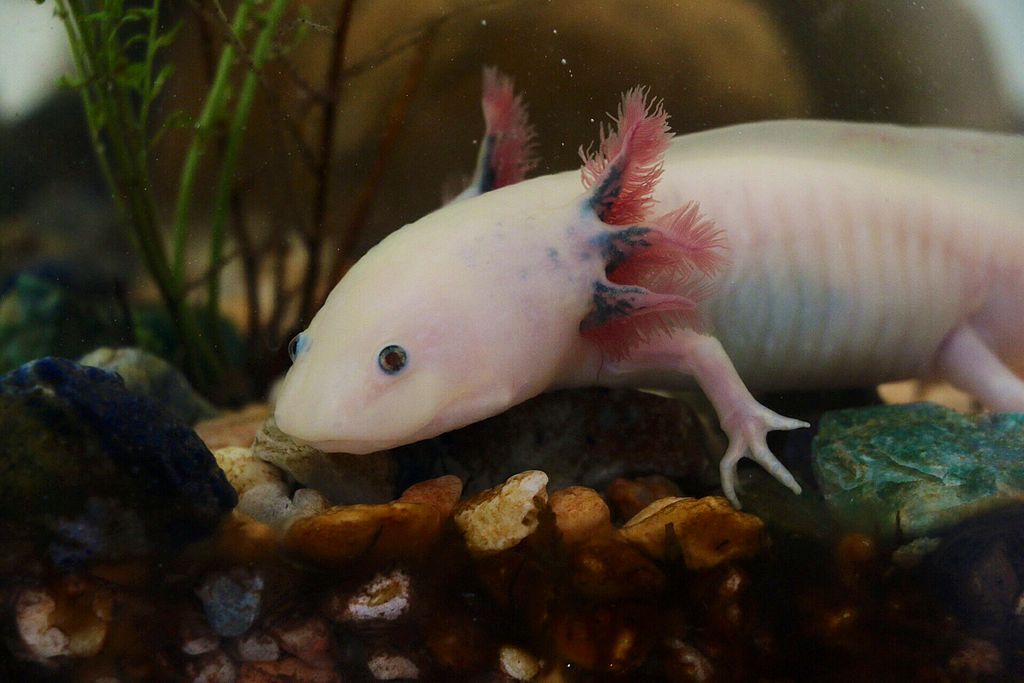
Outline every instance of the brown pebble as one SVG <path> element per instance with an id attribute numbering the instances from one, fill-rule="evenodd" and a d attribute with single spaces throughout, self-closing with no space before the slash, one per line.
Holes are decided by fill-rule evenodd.
<path id="1" fill-rule="evenodd" d="M 571 585 L 589 598 L 618 599 L 636 597 L 649 597 L 659 593 L 665 588 L 665 577 L 661 569 L 636 548 L 621 538 L 599 538 L 573 549 L 571 556 Z"/>
<path id="2" fill-rule="evenodd" d="M 757 516 L 735 510 L 726 499 L 714 495 L 703 498 L 664 498 L 654 502 L 624 524 L 621 530 L 622 536 L 656 560 L 671 559 L 674 554 L 681 554 L 687 567 L 692 570 L 707 569 L 732 559 L 752 557 L 760 551 L 764 542 L 763 523 Z"/>
<path id="3" fill-rule="evenodd" d="M 877 548 L 873 538 L 861 533 L 851 533 L 843 537 L 837 545 L 835 556 L 839 575 L 844 584 L 851 588 L 856 588 L 862 585 L 866 577 L 873 574 L 873 566 L 877 559 Z"/>
<path id="4" fill-rule="evenodd" d="M 285 546 L 295 553 L 319 564 L 335 568 L 344 567 L 358 559 L 379 563 L 397 559 L 414 560 L 425 556 L 437 540 L 461 492 L 461 481 L 449 475 L 412 486 L 398 499 L 388 504 L 335 506 L 315 515 L 299 519 L 292 524 L 285 535 Z"/>
<path id="5" fill-rule="evenodd" d="M 633 605 L 603 605 L 555 615 L 552 620 L 551 631 L 551 640 L 556 659 L 590 671 L 604 671 L 610 673 L 623 674 L 642 666 L 651 648 L 650 628 L 656 621 L 650 610 Z"/>
<path id="6" fill-rule="evenodd" d="M 975 680 L 986 677 L 997 676 L 1004 672 L 1004 666 L 1001 652 L 997 646 L 991 642 L 986 640 L 972 638 L 966 640 L 958 652 L 951 657 L 949 663 L 951 671 L 966 680 Z"/>
<path id="7" fill-rule="evenodd" d="M 555 519 L 555 525 L 563 542 L 568 545 L 574 545 L 612 531 L 609 507 L 594 489 L 578 486 L 573 486 L 552 493 L 548 502 Z"/>
<path id="8" fill-rule="evenodd" d="M 630 519 L 650 504 L 657 500 L 668 497 L 681 497 L 681 492 L 679 488 L 672 480 L 660 475 L 651 475 L 633 479 L 617 478 L 608 487 L 606 493 L 621 519 Z"/>
<path id="9" fill-rule="evenodd" d="M 342 683 L 342 676 L 335 671 L 313 667 L 298 659 L 292 658 L 285 658 L 274 662 L 246 662 L 240 669 L 236 683 Z"/>
<path id="10" fill-rule="evenodd" d="M 468 615 L 457 613 L 450 613 L 442 615 L 427 627 L 427 645 L 435 663 L 442 668 L 462 672 L 474 672 L 483 670 L 495 661 L 496 653 L 496 645 L 477 622 Z"/>
<path id="11" fill-rule="evenodd" d="M 327 621 L 319 617 L 309 617 L 283 622 L 275 625 L 271 630 L 282 649 L 294 655 L 310 666 L 316 668 L 329 668 L 333 665 L 334 660 L 331 650 L 331 635 Z"/>

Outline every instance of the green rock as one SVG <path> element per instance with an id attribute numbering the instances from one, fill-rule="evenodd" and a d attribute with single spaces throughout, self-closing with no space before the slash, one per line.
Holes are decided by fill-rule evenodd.
<path id="1" fill-rule="evenodd" d="M 841 525 L 887 538 L 906 539 L 929 535 L 975 515 L 1024 500 L 1024 414 L 964 415 L 937 405 L 923 403 L 838 411 L 824 415 L 814 442 L 814 472 L 830 510 Z"/>
<path id="2" fill-rule="evenodd" d="M 68 357 L 76 357 L 101 345 L 123 342 L 130 339 L 130 323 L 110 292 L 92 291 L 73 283 L 64 284 L 29 272 L 23 272 L 16 276 L 11 285 L 0 297 L 0 374 L 31 360 L 48 355 Z"/>

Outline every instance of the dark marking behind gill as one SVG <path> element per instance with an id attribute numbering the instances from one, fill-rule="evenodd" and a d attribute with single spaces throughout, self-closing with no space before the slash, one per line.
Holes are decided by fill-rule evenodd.
<path id="1" fill-rule="evenodd" d="M 622 287 L 610 286 L 601 281 L 594 281 L 593 309 L 580 324 L 581 331 L 600 326 L 610 321 L 630 316 L 636 310 L 635 295 L 642 295 L 647 292 L 643 288 L 635 287 Z"/>
<path id="2" fill-rule="evenodd" d="M 492 134 L 485 136 L 483 143 L 482 159 L 481 166 L 481 177 L 479 183 L 480 187 L 478 188 L 481 194 L 493 190 L 496 182 L 496 174 L 493 165 L 496 142 L 496 136 Z"/>
<path id="3" fill-rule="evenodd" d="M 605 179 L 593 190 L 587 205 L 603 220 L 621 192 L 622 169 L 620 165 L 615 164 L 605 171 Z"/>
<path id="4" fill-rule="evenodd" d="M 639 226 L 632 226 L 621 230 L 600 234 L 593 238 L 593 244 L 599 248 L 606 265 L 606 273 L 611 273 L 631 254 L 637 249 L 651 246 L 651 242 L 645 239 L 652 229 Z"/>

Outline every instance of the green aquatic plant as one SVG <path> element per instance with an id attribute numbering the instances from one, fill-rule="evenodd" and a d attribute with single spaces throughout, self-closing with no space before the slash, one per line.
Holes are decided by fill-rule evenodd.
<path id="1" fill-rule="evenodd" d="M 169 254 L 160 225 L 151 172 L 151 154 L 157 141 L 178 119 L 172 115 L 158 125 L 152 121 L 155 104 L 174 69 L 160 54 L 173 42 L 181 24 L 162 30 L 160 0 L 127 5 L 124 0 L 54 0 L 57 14 L 67 31 L 77 74 L 66 82 L 79 91 L 99 167 L 111 190 L 127 231 L 173 320 L 183 352 L 183 361 L 192 379 L 207 390 L 224 385 L 228 368 L 217 343 L 218 297 L 210 295 L 206 311 L 198 312 L 188 301 L 184 280 L 184 245 L 188 233 L 182 226 L 174 231 L 174 247 Z M 234 58 L 231 44 L 222 51 L 222 75 L 207 94 L 207 103 L 189 149 L 189 160 L 199 158 L 209 140 L 212 121 L 222 113 L 227 102 L 228 75 Z M 177 225 L 184 225 L 195 194 L 195 166 L 185 166 L 177 199 Z M 258 40 L 265 44 L 275 29 L 288 0 L 274 0 L 264 19 Z M 234 148 L 240 145 L 250 106 L 239 104 L 228 131 Z M 255 2 L 244 0 L 239 7 L 235 27 L 242 30 Z M 215 231 L 211 239 L 211 262 L 217 263 L 222 242 Z M 216 294 L 221 268 L 212 268 L 208 276 L 210 292 Z M 230 177 L 236 156 L 225 156 L 220 175 Z M 260 67 L 259 56 L 266 53 L 266 48 L 254 54 L 254 68 Z M 214 220 L 222 230 L 223 217 Z"/>
<path id="2" fill-rule="evenodd" d="M 240 146 L 251 109 L 258 72 L 268 58 L 271 42 L 288 2 L 280 0 L 260 4 L 253 0 L 241 0 L 231 24 L 232 38 L 224 43 L 216 75 L 192 135 L 176 200 L 172 248 L 168 250 L 160 226 L 150 170 L 150 154 L 160 137 L 181 119 L 171 115 L 156 126 L 152 120 L 153 109 L 174 68 L 161 58 L 182 25 L 161 28 L 160 0 L 129 4 L 122 0 L 55 0 L 57 14 L 65 25 L 77 74 L 65 80 L 80 93 L 91 138 L 100 168 L 111 191 L 124 224 L 175 325 L 191 379 L 208 391 L 225 388 L 231 370 L 221 349 L 218 330 L 220 282 L 229 199 Z M 237 48 L 250 20 L 258 26 L 241 87 L 226 129 L 227 143 L 220 162 L 210 244 L 206 309 L 199 312 L 190 304 L 185 280 L 186 244 L 188 240 L 189 211 L 196 192 L 199 161 L 215 137 L 214 130 L 225 117 L 231 97 L 232 73 L 240 68 Z"/>
<path id="3" fill-rule="evenodd" d="M 379 50 L 353 62 L 346 52 L 358 2 L 347 0 L 326 7 L 294 0 L 194 1 L 162 8 L 160 0 L 54 0 L 56 12 L 66 29 L 77 73 L 66 82 L 80 93 L 96 157 L 129 234 L 173 324 L 173 344 L 151 349 L 167 354 L 168 347 L 196 387 L 215 401 L 241 400 L 259 394 L 287 361 L 284 342 L 305 326 L 351 260 L 351 253 L 374 205 L 387 160 L 401 134 L 414 93 L 423 76 L 436 34 L 457 12 L 437 14 L 423 24 L 381 39 Z M 383 62 L 412 52 L 412 59 L 390 105 L 381 110 L 381 129 L 367 147 L 373 150 L 363 185 L 356 188 L 349 218 L 337 225 L 337 207 L 331 207 L 332 189 L 346 171 L 334 163 L 343 102 L 350 80 Z M 293 210 L 285 224 L 261 234 L 262 206 L 245 198 L 253 186 L 251 169 L 239 168 L 248 146 L 265 144 L 267 116 L 280 153 L 298 160 L 304 195 L 284 198 Z M 189 87 L 202 89 L 201 103 L 191 113 L 173 111 L 165 87 L 174 77 L 174 62 L 187 56 L 174 43 L 185 23 L 199 40 L 208 80 L 189 71 Z M 245 300 L 244 358 L 240 360 L 222 319 L 222 275 L 226 264 L 238 262 Z M 172 140 L 185 151 L 173 192 L 155 191 L 151 166 L 161 143 Z M 323 42 L 309 46 L 327 59 L 323 83 L 307 83 L 291 61 L 294 48 L 316 38 Z M 294 284 L 285 277 L 287 262 L 297 253 L 304 257 L 304 272 Z M 250 121 L 256 101 L 265 119 Z M 194 263 L 198 238 L 205 254 Z M 269 296 L 260 296 L 261 285 L 269 285 Z M 165 171 L 170 154 L 159 160 Z"/>

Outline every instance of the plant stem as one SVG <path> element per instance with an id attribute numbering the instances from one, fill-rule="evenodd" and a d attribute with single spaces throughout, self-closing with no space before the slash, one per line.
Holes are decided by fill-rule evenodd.
<path id="1" fill-rule="evenodd" d="M 198 121 L 182 170 L 176 204 L 173 234 L 173 274 L 175 283 L 180 287 L 184 284 L 189 211 L 198 177 L 199 164 L 213 133 L 213 129 L 222 116 L 228 100 L 230 77 L 235 60 L 236 51 L 232 42 L 227 40 L 222 51 L 211 86 Z M 244 31 L 255 0 L 242 0 L 236 11 L 231 27 L 233 34 L 239 37 Z"/>
<path id="2" fill-rule="evenodd" d="M 288 0 L 275 0 L 267 13 L 252 51 L 250 68 L 244 80 L 231 122 L 215 196 L 213 220 L 210 241 L 210 264 L 219 264 L 222 257 L 225 225 L 229 209 L 237 159 L 255 94 L 260 70 L 266 61 L 279 23 L 288 4 Z M 220 268 L 214 270 L 208 286 L 207 308 L 211 319 L 215 319 L 219 312 Z"/>
<path id="3" fill-rule="evenodd" d="M 416 53 L 398 93 L 391 106 L 371 169 L 360 190 L 352 216 L 339 238 L 330 269 L 324 299 L 329 293 L 332 285 L 341 278 L 350 252 L 357 237 L 369 216 L 391 152 L 401 133 L 409 109 L 413 101 L 416 88 L 422 78 L 437 30 L 436 25 L 426 31 L 417 47 Z"/>
<path id="4" fill-rule="evenodd" d="M 342 7 L 333 37 L 331 62 L 325 90 L 331 97 L 324 105 L 320 141 L 320 155 L 316 173 L 316 184 L 310 233 L 306 242 L 308 257 L 307 271 L 303 282 L 297 321 L 301 326 L 311 317 L 317 286 L 319 282 L 324 238 L 326 232 L 327 204 L 329 196 L 330 164 L 333 154 L 336 115 L 341 95 L 341 75 L 343 71 L 345 49 L 354 8 L 355 0 L 347 0 Z"/>
<path id="5" fill-rule="evenodd" d="M 206 341 L 174 278 L 157 224 L 155 206 L 148 175 L 148 146 L 144 126 L 156 87 L 150 80 L 156 47 L 159 0 L 155 0 L 148 15 L 147 52 L 141 84 L 124 80 L 125 46 L 131 39 L 124 39 L 119 32 L 127 23 L 122 0 L 110 0 L 96 13 L 84 0 L 56 0 L 58 14 L 65 25 L 80 80 L 78 84 L 94 149 L 101 169 L 128 233 L 155 284 L 179 333 L 187 364 L 194 379 L 214 383 L 223 372 L 223 364 Z"/>

